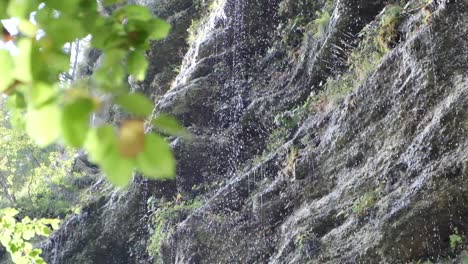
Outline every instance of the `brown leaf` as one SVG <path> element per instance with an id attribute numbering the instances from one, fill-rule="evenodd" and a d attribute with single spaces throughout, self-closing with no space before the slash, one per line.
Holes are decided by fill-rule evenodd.
<path id="1" fill-rule="evenodd" d="M 120 128 L 118 145 L 119 149 L 119 153 L 123 156 L 127 158 L 132 158 L 136 157 L 139 153 L 143 151 L 145 143 L 144 122 L 143 120 L 134 119 L 132 120 L 127 120 L 123 122 Z"/>

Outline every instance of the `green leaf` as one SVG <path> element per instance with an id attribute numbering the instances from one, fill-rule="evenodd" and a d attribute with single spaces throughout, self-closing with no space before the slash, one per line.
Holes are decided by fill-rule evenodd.
<path id="1" fill-rule="evenodd" d="M 79 5 L 81 10 L 84 11 L 89 11 L 94 12 L 92 11 L 97 11 L 98 5 L 97 6 L 97 1 L 93 0 L 80 0 Z M 85 17 L 86 19 L 86 16 Z"/>
<path id="2" fill-rule="evenodd" d="M 168 115 L 164 114 L 160 114 L 160 115 L 153 119 L 152 124 L 159 130 L 164 133 L 169 135 L 178 136 L 189 137 L 190 135 L 188 131 L 174 118 Z"/>
<path id="3" fill-rule="evenodd" d="M 37 82 L 36 84 L 29 89 L 29 99 L 32 103 L 34 107 L 39 107 L 46 103 L 48 103 L 54 97 L 56 92 L 54 88 L 50 85 L 46 83 L 42 82 Z"/>
<path id="4" fill-rule="evenodd" d="M 119 4 L 124 3 L 124 0 L 104 0 L 103 3 L 104 1 L 104 5 L 108 6 L 107 5 Z"/>
<path id="5" fill-rule="evenodd" d="M 36 1 L 24 0 L 13 0 L 15 1 L 10 1 L 7 11 L 9 16 L 12 17 L 28 19 L 30 14 L 37 6 L 38 5 L 34 2 Z"/>
<path id="6" fill-rule="evenodd" d="M 174 179 L 175 175 L 175 167 L 176 163 L 171 149 L 168 143 L 161 137 L 155 134 L 147 134 L 145 141 L 145 149 L 137 157 L 137 166 L 140 171 L 147 177 L 153 179 Z"/>
<path id="7" fill-rule="evenodd" d="M 16 216 L 19 212 L 19 211 L 13 208 L 8 208 L 10 207 L 2 209 L 0 211 L 0 215 L 3 216 L 7 216 L 12 217 Z"/>
<path id="8" fill-rule="evenodd" d="M 22 236 L 24 240 L 29 240 L 35 236 L 35 232 L 33 228 L 26 228 L 23 232 Z"/>
<path id="9" fill-rule="evenodd" d="M 8 0 L 4 1 L 0 1 L 0 20 L 6 19 L 7 17 L 7 12 L 6 12 L 9 2 L 8 4 Z"/>
<path id="10" fill-rule="evenodd" d="M 133 175 L 134 161 L 127 159 L 123 158 L 119 155 L 115 146 L 113 146 L 105 157 L 101 161 L 99 164 L 101 168 L 106 175 L 107 179 L 113 184 L 117 186 L 122 187 L 126 186 L 131 180 Z"/>
<path id="11" fill-rule="evenodd" d="M 89 132 L 85 142 L 85 149 L 89 152 L 90 160 L 97 163 L 101 163 L 110 152 L 116 147 L 117 141 L 113 126 L 108 125 L 97 128 L 91 129 Z"/>
<path id="12" fill-rule="evenodd" d="M 115 92 L 124 90 L 123 85 L 125 75 L 125 71 L 122 65 L 119 64 L 112 67 L 101 68 L 95 71 L 93 75 L 97 83 L 101 85 L 101 89 L 105 91 Z"/>
<path id="13" fill-rule="evenodd" d="M 17 91 L 14 92 L 14 93 L 7 97 L 7 106 L 11 111 L 23 109 L 27 106 L 26 105 L 25 99 L 23 94 Z"/>
<path id="14" fill-rule="evenodd" d="M 60 133 L 60 119 L 61 113 L 59 108 L 55 104 L 51 104 L 42 107 L 38 109 L 29 109 L 27 114 L 26 123 L 26 130 L 29 135 L 39 146 L 44 147 L 49 145 L 55 141 L 58 137 Z"/>
<path id="15" fill-rule="evenodd" d="M 44 223 L 42 224 L 47 224 L 51 225 L 53 230 L 58 230 L 59 228 L 60 220 L 58 219 L 40 219 L 40 222 Z"/>
<path id="16" fill-rule="evenodd" d="M 152 15 L 148 8 L 144 7 L 145 6 L 133 5 L 127 5 L 115 11 L 113 15 L 118 21 L 122 21 L 126 19 L 131 20 L 129 19 L 141 20 L 146 21 L 151 19 Z"/>
<path id="17" fill-rule="evenodd" d="M 86 34 L 79 22 L 66 16 L 61 16 L 58 18 L 52 19 L 48 21 L 48 23 L 43 25 L 43 29 L 46 31 L 46 36 L 52 39 L 53 47 L 57 48 L 62 47 L 65 43 L 73 41 L 78 38 L 82 38 L 86 36 Z"/>
<path id="18" fill-rule="evenodd" d="M 19 92 L 15 92 L 15 100 L 16 108 L 21 109 L 27 108 L 26 107 L 27 105 L 23 94 Z"/>
<path id="19" fill-rule="evenodd" d="M 0 52 L 0 72 L 2 73 L 2 77 L 0 79 L 0 92 L 2 92 L 8 88 L 9 88 L 12 83 L 14 82 L 14 78 L 13 74 L 14 70 L 14 66 L 13 59 L 9 52 L 9 51 L 1 49 Z"/>
<path id="20" fill-rule="evenodd" d="M 81 147 L 85 141 L 89 127 L 89 118 L 90 114 L 94 111 L 94 103 L 91 99 L 87 98 L 80 98 L 75 101 L 69 104 L 65 105 L 63 112 L 61 121 L 62 135 L 64 139 L 67 144 L 73 147 Z"/>
<path id="21" fill-rule="evenodd" d="M 142 117 L 148 116 L 152 113 L 153 109 L 153 104 L 147 97 L 140 93 L 134 93 L 130 94 L 127 94 L 120 96 L 116 99 L 116 103 L 123 107 L 125 110 L 138 116 L 144 116 Z"/>
<path id="22" fill-rule="evenodd" d="M 28 20 L 24 19 L 22 20 L 21 20 L 18 26 L 19 31 L 26 36 L 34 38 L 36 36 L 38 29 L 37 25 L 34 24 Z"/>
<path id="23" fill-rule="evenodd" d="M 77 11 L 78 5 L 80 1 L 81 0 L 69 0 L 65 1 L 51 0 L 45 0 L 44 2 L 48 8 L 58 10 L 62 13 L 72 13 Z"/>
<path id="24" fill-rule="evenodd" d="M 6 216 L 2 216 L 2 226 L 7 229 L 11 229 L 10 230 L 14 228 L 16 224 L 16 221 L 14 217 L 10 215 L 4 215 Z"/>
<path id="25" fill-rule="evenodd" d="M 42 252 L 42 250 L 40 249 L 35 249 L 31 251 L 30 250 L 29 256 L 33 258 L 38 257 Z"/>
<path id="26" fill-rule="evenodd" d="M 134 76 L 137 80 L 141 81 L 145 79 L 146 71 L 148 66 L 148 62 L 145 57 L 144 54 L 138 51 L 132 51 L 127 58 L 127 65 L 128 73 Z"/>
<path id="27" fill-rule="evenodd" d="M 150 35 L 150 39 L 159 40 L 164 39 L 169 33 L 171 29 L 171 25 L 165 21 L 161 19 L 154 19 L 150 22 L 152 30 L 152 31 Z"/>
<path id="28" fill-rule="evenodd" d="M 43 226 L 36 229 L 37 234 L 43 236 L 48 237 L 51 233 L 52 231 L 47 226 Z"/>
<path id="29" fill-rule="evenodd" d="M 19 54 L 15 59 L 16 65 L 14 75 L 15 79 L 26 83 L 32 81 L 32 68 L 31 64 L 32 52 L 33 47 L 31 39 L 21 39 L 18 44 Z"/>

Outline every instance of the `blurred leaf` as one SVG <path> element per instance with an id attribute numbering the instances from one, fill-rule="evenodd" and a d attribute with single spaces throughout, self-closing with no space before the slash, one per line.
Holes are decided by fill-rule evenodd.
<path id="1" fill-rule="evenodd" d="M 3 0 L 5 1 L 0 1 L 0 20 L 7 18 L 7 8 L 9 3 L 8 0 Z"/>
<path id="2" fill-rule="evenodd" d="M 124 80 L 125 75 L 125 71 L 122 65 L 119 64 L 112 67 L 102 68 L 99 69 L 94 72 L 93 76 L 97 82 L 102 90 L 115 93 L 119 91 L 122 91 Z"/>
<path id="3" fill-rule="evenodd" d="M 145 6 L 133 5 L 127 5 L 121 8 L 120 8 L 114 12 L 113 17 L 115 17 L 118 21 L 122 21 L 126 19 L 131 20 L 129 19 L 141 20 L 146 21 L 151 19 L 152 15 L 148 8 L 144 7 Z"/>
<path id="4" fill-rule="evenodd" d="M 92 161 L 100 165 L 101 168 L 110 182 L 118 186 L 124 186 L 128 184 L 132 176 L 134 165 L 134 161 L 122 158 L 119 154 L 117 148 L 117 140 L 112 126 L 108 125 L 90 130 L 85 143 L 85 147 L 89 154 Z"/>
<path id="5" fill-rule="evenodd" d="M 29 229 L 29 228 L 25 230 L 24 229 L 22 236 L 24 240 L 29 240 L 35 236 L 35 232 L 34 229 Z"/>
<path id="6" fill-rule="evenodd" d="M 89 132 L 85 142 L 85 149 L 89 152 L 90 160 L 97 163 L 101 163 L 110 152 L 116 147 L 117 141 L 113 126 L 108 125 L 97 128 L 91 129 Z"/>
<path id="7" fill-rule="evenodd" d="M 60 220 L 58 219 L 41 219 L 40 222 L 42 222 L 42 223 L 51 225 L 53 230 L 58 230 L 59 228 Z"/>
<path id="8" fill-rule="evenodd" d="M 104 1 L 104 5 L 120 4 L 125 2 L 123 1 L 125 0 L 104 0 L 103 3 Z"/>
<path id="9" fill-rule="evenodd" d="M 80 4 L 80 0 L 68 0 L 64 1 L 52 0 L 45 0 L 44 2 L 48 8 L 58 10 L 63 13 L 71 13 L 76 12 L 77 9 L 79 4 Z"/>
<path id="10" fill-rule="evenodd" d="M 38 5 L 39 4 L 34 1 L 26 0 L 13 0 L 15 1 L 10 1 L 8 7 L 7 12 L 10 17 L 14 17 L 18 18 L 27 19 L 29 18 L 30 13 L 36 9 Z"/>
<path id="11" fill-rule="evenodd" d="M 93 112 L 95 103 L 89 98 L 80 98 L 69 104 L 65 105 L 63 112 L 61 121 L 62 135 L 64 139 L 67 144 L 73 147 L 81 147 L 85 141 L 89 127 L 89 115 Z"/>
<path id="12" fill-rule="evenodd" d="M 29 92 L 29 99 L 33 105 L 35 107 L 39 107 L 48 102 L 55 96 L 56 92 L 54 88 L 50 85 L 46 83 L 42 82 L 37 82 L 34 86 L 30 87 Z"/>
<path id="13" fill-rule="evenodd" d="M 1 49 L 0 52 L 0 72 L 2 73 L 2 77 L 0 79 L 0 92 L 2 92 L 8 88 L 13 83 L 14 79 L 13 74 L 14 70 L 14 66 L 13 59 L 8 51 L 6 50 Z"/>
<path id="14" fill-rule="evenodd" d="M 26 83 L 31 81 L 32 79 L 32 69 L 31 65 L 32 47 L 33 49 L 32 40 L 30 39 L 21 39 L 18 44 L 19 51 L 19 55 L 17 56 L 15 60 L 16 64 L 14 75 L 14 77 L 18 80 Z"/>
<path id="15" fill-rule="evenodd" d="M 19 31 L 25 35 L 26 36 L 31 37 L 35 37 L 37 33 L 38 29 L 38 27 L 28 20 L 22 19 L 24 20 L 21 20 L 18 26 Z"/>
<path id="16" fill-rule="evenodd" d="M 146 71 L 148 66 L 148 62 L 145 57 L 144 54 L 138 51 L 132 51 L 127 58 L 127 65 L 128 73 L 134 76 L 137 80 L 141 81 L 145 79 Z"/>
<path id="17" fill-rule="evenodd" d="M 9 208 L 0 209 L 0 216 L 7 216 L 12 217 L 16 216 L 19 212 L 19 211 L 13 208 L 11 208 L 7 207 Z"/>
<path id="18" fill-rule="evenodd" d="M 132 158 L 136 157 L 139 153 L 143 151 L 145 145 L 144 120 L 128 120 L 124 121 L 120 128 L 119 135 L 118 149 L 120 154 L 124 157 L 128 158 Z"/>
<path id="19" fill-rule="evenodd" d="M 152 31 L 150 35 L 150 39 L 159 40 L 164 39 L 169 33 L 171 29 L 171 25 L 165 21 L 161 19 L 153 19 L 150 23 L 150 25 L 152 29 Z"/>
<path id="20" fill-rule="evenodd" d="M 169 145 L 163 138 L 155 134 L 147 134 L 145 141 L 145 147 L 143 151 L 137 157 L 137 165 L 139 170 L 147 177 L 153 179 L 158 179 L 162 180 L 167 179 L 174 179 L 175 175 L 175 160 L 173 154 Z"/>
<path id="21" fill-rule="evenodd" d="M 14 92 L 14 93 L 7 97 L 7 106 L 10 111 L 17 110 L 15 109 L 20 109 L 24 108 L 24 98 L 21 93 L 17 92 Z M 18 98 L 21 97 L 23 98 Z"/>
<path id="22" fill-rule="evenodd" d="M 16 108 L 21 109 L 25 109 L 27 106 L 25 99 L 23 94 L 19 92 L 15 92 L 14 94 L 15 106 Z"/>
<path id="23" fill-rule="evenodd" d="M 58 137 L 60 133 L 60 120 L 61 112 L 59 108 L 54 104 L 50 104 L 42 107 L 38 109 L 29 109 L 27 113 L 26 129 L 29 135 L 39 146 L 44 147 L 49 145 L 55 141 Z"/>
<path id="24" fill-rule="evenodd" d="M 133 174 L 134 162 L 130 160 L 122 158 L 117 152 L 117 151 L 114 147 L 100 163 L 102 169 L 105 173 L 108 180 L 113 184 L 117 186 L 123 187 L 127 185 L 132 178 Z"/>
<path id="25" fill-rule="evenodd" d="M 147 97 L 140 93 L 133 93 L 131 94 L 127 94 L 120 96 L 116 99 L 116 103 L 120 105 L 124 109 L 129 112 L 137 116 L 141 116 L 143 117 L 148 116 L 152 113 L 153 109 L 153 104 Z"/>
<path id="26" fill-rule="evenodd" d="M 53 39 L 53 47 L 58 48 L 62 47 L 65 43 L 72 42 L 78 38 L 82 38 L 86 36 L 86 34 L 78 21 L 68 18 L 70 17 L 61 16 L 58 18 L 52 19 L 47 22 L 48 23 L 42 26 L 45 31 L 47 36 Z"/>
<path id="27" fill-rule="evenodd" d="M 160 114 L 155 118 L 153 119 L 152 124 L 159 130 L 164 133 L 169 135 L 178 136 L 189 137 L 190 133 L 174 118 L 168 115 L 164 114 Z"/>

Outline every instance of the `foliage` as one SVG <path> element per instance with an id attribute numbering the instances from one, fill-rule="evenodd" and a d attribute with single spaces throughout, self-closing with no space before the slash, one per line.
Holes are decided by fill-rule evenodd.
<path id="1" fill-rule="evenodd" d="M 43 236 L 48 237 L 52 230 L 58 229 L 59 221 L 54 219 L 41 219 L 39 220 L 26 217 L 20 222 L 17 221 L 15 217 L 19 212 L 11 208 L 0 209 L 0 242 L 10 254 L 14 263 L 26 264 L 33 263 L 39 264 L 45 262 L 39 255 L 43 252 L 39 249 L 33 249 L 33 244 L 29 241 L 36 236 Z"/>
<path id="2" fill-rule="evenodd" d="M 37 147 L 26 134 L 15 130 L 8 124 L 12 117 L 5 111 L 4 100 L 0 98 L 0 147 L 3 151 L 0 160 L 0 207 L 13 207 L 21 209 L 22 214 L 32 217 L 63 217 L 70 209 L 72 204 L 77 196 L 75 191 L 77 187 L 73 183 L 81 176 L 71 172 L 74 152 L 69 149 L 57 146 L 50 146 L 44 149 Z"/>
<path id="3" fill-rule="evenodd" d="M 373 207 L 376 204 L 377 200 L 377 193 L 374 191 L 371 191 L 367 192 L 358 199 L 352 208 L 353 212 L 359 215 L 363 215 L 367 213 L 369 209 Z"/>
<path id="4" fill-rule="evenodd" d="M 316 37 L 320 37 L 324 36 L 331 18 L 330 13 L 326 10 L 320 11 L 322 12 L 317 11 L 316 15 L 317 17 L 313 22 L 316 32 L 314 36 Z"/>
<path id="5" fill-rule="evenodd" d="M 292 178 L 296 178 L 296 166 L 298 155 L 298 148 L 294 146 L 293 145 L 290 149 L 290 151 L 287 158 L 283 164 L 282 174 L 283 172 L 283 174 Z"/>
<path id="6" fill-rule="evenodd" d="M 46 147 L 55 142 L 62 142 L 71 147 L 85 149 L 93 162 L 99 165 L 110 181 L 119 186 L 124 186 L 129 182 L 135 169 L 154 179 L 172 179 L 175 174 L 175 162 L 167 142 L 159 135 L 155 133 L 144 134 L 145 119 L 151 119 L 154 103 L 139 93 L 130 93 L 125 79 L 129 74 L 138 80 L 144 80 L 148 63 L 143 53 L 149 48 L 149 40 L 161 40 L 169 33 L 170 25 L 158 18 L 154 18 L 147 8 L 135 5 L 116 6 L 113 12 L 107 16 L 102 16 L 98 11 L 97 1 L 91 0 L 52 1 L 47 0 L 40 4 L 31 0 L 24 1 L 10 0 L 2 3 L 8 8 L 0 10 L 0 19 L 15 18 L 18 22 L 19 35 L 12 36 L 4 30 L 4 39 L 12 39 L 19 52 L 13 53 L 6 50 L 0 50 L 2 77 L 0 84 L 0 91 L 8 96 L 9 108 L 16 119 L 16 127 L 25 127 L 28 134 L 39 146 Z M 102 64 L 88 80 L 65 85 L 58 78 L 69 70 L 70 54 L 65 51 L 64 45 L 91 35 L 91 45 L 103 52 Z M 102 98 L 109 98 L 134 116 L 118 128 L 107 124 L 98 127 L 90 126 L 89 121 L 92 115 L 96 114 L 104 103 Z M 117 1 L 104 1 L 109 6 Z"/>
<path id="7" fill-rule="evenodd" d="M 384 52 L 388 52 L 392 45 L 396 42 L 397 34 L 397 30 L 402 20 L 402 8 L 396 5 L 392 5 L 387 7 L 384 14 L 381 19 L 381 23 L 376 40 L 378 47 Z"/>
<path id="8" fill-rule="evenodd" d="M 449 236 L 450 243 L 450 247 L 451 249 L 455 249 L 457 246 L 462 244 L 463 242 L 463 240 L 461 236 L 459 235 L 458 230 L 459 229 L 455 228 L 454 233 Z"/>
<path id="9" fill-rule="evenodd" d="M 190 26 L 187 30 L 188 33 L 187 40 L 186 40 L 188 45 L 192 45 L 195 42 L 197 34 L 197 31 L 200 26 L 201 22 L 199 19 L 193 19 Z"/>
<path id="10" fill-rule="evenodd" d="M 384 55 L 388 53 L 395 43 L 397 36 L 397 28 L 401 21 L 401 7 L 391 5 L 384 10 L 386 10 L 382 16 L 378 25 L 371 25 L 364 28 L 358 36 L 361 39 L 358 45 L 351 53 L 348 58 L 348 71 L 341 75 L 334 78 L 328 78 L 321 93 L 314 96 L 313 101 L 315 102 L 316 110 L 323 110 L 324 106 L 330 103 L 333 104 L 341 100 L 357 87 L 362 84 L 375 69 L 382 59 Z"/>
<path id="11" fill-rule="evenodd" d="M 186 201 L 181 194 L 178 194 L 173 201 L 155 200 L 152 196 L 148 201 L 148 206 L 153 213 L 151 217 L 152 225 L 152 233 L 150 243 L 148 247 L 148 253 L 153 257 L 158 257 L 160 254 L 162 243 L 167 238 L 173 233 L 174 224 L 181 221 L 189 215 L 194 210 L 202 206 L 202 202 L 198 199 L 188 200 Z M 161 261 L 158 258 L 157 261 Z"/>
<path id="12" fill-rule="evenodd" d="M 323 3 L 309 0 L 296 1 L 284 0 L 280 4 L 279 9 L 279 13 L 285 16 L 289 16 L 285 29 L 286 34 L 283 35 L 283 42 L 290 46 L 295 47 L 299 45 L 305 32 L 312 31 L 316 37 L 323 35 L 327 29 L 330 18 L 330 14 L 333 10 L 334 6 L 334 1 L 328 0 Z M 321 10 L 317 10 L 321 7 Z"/>

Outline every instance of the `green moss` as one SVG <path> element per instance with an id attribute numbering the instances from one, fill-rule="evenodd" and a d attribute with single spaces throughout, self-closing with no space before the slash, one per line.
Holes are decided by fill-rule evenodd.
<path id="1" fill-rule="evenodd" d="M 378 197 L 377 192 L 373 191 L 368 191 L 370 192 L 367 192 L 358 199 L 352 208 L 353 212 L 359 215 L 365 215 L 368 211 L 371 208 L 375 205 L 378 200 Z"/>
<path id="2" fill-rule="evenodd" d="M 189 46 L 193 44 L 195 41 L 197 37 L 197 32 L 201 24 L 201 21 L 198 19 L 193 19 L 190 26 L 187 30 L 188 33 L 187 38 L 187 43 Z"/>
<path id="3" fill-rule="evenodd" d="M 313 32 L 315 36 L 321 36 L 326 32 L 330 19 L 330 15 L 334 7 L 334 1 L 329 0 L 325 1 L 307 0 L 297 1 L 287 0 L 283 0 L 280 4 L 279 10 L 280 14 L 289 18 L 284 29 L 283 41 L 287 46 L 296 47 L 301 43 L 305 33 L 308 32 Z"/>
<path id="4" fill-rule="evenodd" d="M 174 231 L 175 224 L 176 224 L 184 219 L 192 212 L 196 209 L 202 207 L 202 201 L 197 199 L 183 201 L 182 195 L 178 195 L 175 199 L 175 201 L 166 202 L 162 200 L 158 201 L 151 199 L 148 202 L 149 208 L 153 208 L 154 212 L 151 217 L 152 227 L 152 233 L 147 250 L 150 256 L 155 257 L 160 256 L 162 244 L 163 244 L 164 240 L 170 237 Z M 157 257 L 157 261 L 161 260 Z"/>
<path id="5" fill-rule="evenodd" d="M 454 233 L 449 236 L 450 244 L 450 248 L 453 250 L 457 248 L 457 246 L 461 245 L 463 244 L 463 240 L 459 233 L 457 228 L 455 228 Z"/>
<path id="6" fill-rule="evenodd" d="M 385 55 L 395 43 L 397 39 L 397 31 L 402 19 L 402 10 L 400 6 L 392 6 L 387 7 L 379 22 L 370 25 L 362 30 L 359 36 L 361 40 L 358 45 L 351 53 L 348 58 L 348 71 L 341 75 L 334 78 L 328 78 L 326 83 L 322 91 L 312 99 L 316 110 L 323 110 L 324 105 L 335 104 L 343 99 L 350 93 L 363 83 L 376 68 L 380 63 L 382 59 Z M 322 19 L 325 21 L 326 16 Z"/>
<path id="7" fill-rule="evenodd" d="M 402 9 L 400 6 L 392 5 L 387 7 L 383 16 L 382 17 L 381 22 L 376 39 L 377 47 L 379 47 L 382 52 L 388 52 L 390 49 L 396 42 L 398 26 L 402 23 Z"/>
<path id="8" fill-rule="evenodd" d="M 316 13 L 317 17 L 313 22 L 314 28 L 316 32 L 314 35 L 316 37 L 320 37 L 324 36 L 326 32 L 331 18 L 330 14 L 328 10 L 321 10 L 323 11 L 319 12 Z"/>
<path id="9" fill-rule="evenodd" d="M 309 231 L 308 231 L 301 233 L 297 235 L 296 235 L 294 243 L 297 248 L 302 249 L 307 241 L 308 241 L 315 237 L 313 232 Z"/>

